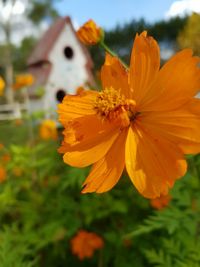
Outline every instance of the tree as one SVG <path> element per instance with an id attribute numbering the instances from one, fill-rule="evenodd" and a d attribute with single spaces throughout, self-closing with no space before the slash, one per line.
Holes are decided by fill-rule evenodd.
<path id="1" fill-rule="evenodd" d="M 35 25 L 39 25 L 43 20 L 47 18 L 51 20 L 55 19 L 59 15 L 53 7 L 53 2 L 56 0 L 35 0 L 31 1 L 21 0 L 0 0 L 0 29 L 3 33 L 5 37 L 4 43 L 2 47 L 3 55 L 3 59 L 0 63 L 5 69 L 6 91 L 7 102 L 12 104 L 14 100 L 13 95 L 12 87 L 13 81 L 13 56 L 12 52 L 17 50 L 13 50 L 13 46 L 11 42 L 11 37 L 13 29 L 17 26 L 23 27 L 23 23 L 25 23 L 25 19 L 31 20 Z M 30 42 L 26 41 L 23 45 L 30 47 Z"/>
<path id="2" fill-rule="evenodd" d="M 13 103 L 14 99 L 13 98 L 12 84 L 13 80 L 13 71 L 11 55 L 11 18 L 14 13 L 14 8 L 16 4 L 16 0 L 2 0 L 0 3 L 0 11 L 1 9 L 0 18 L 0 26 L 5 36 L 5 50 L 4 57 L 5 77 L 7 87 L 6 94 L 6 95 L 8 103 Z"/>
<path id="3" fill-rule="evenodd" d="M 33 0 L 29 10 L 28 12 L 28 16 L 30 20 L 34 22 L 36 24 L 40 23 L 43 19 L 48 19 L 53 20 L 58 17 L 59 14 L 58 13 L 53 6 L 53 2 L 54 4 L 55 0 Z"/>
<path id="4" fill-rule="evenodd" d="M 180 47 L 183 48 L 192 48 L 195 54 L 200 55 L 200 14 L 194 13 L 188 18 L 188 19 L 185 26 L 178 36 L 177 40 Z"/>
<path id="5" fill-rule="evenodd" d="M 113 30 L 107 31 L 105 34 L 105 40 L 107 45 L 114 51 L 128 64 L 129 64 L 131 48 L 132 48 L 134 38 L 136 33 L 140 33 L 145 30 L 157 40 L 160 42 L 165 41 L 174 45 L 172 46 L 176 46 L 176 39 L 179 33 L 183 28 L 186 22 L 187 18 L 176 17 L 171 19 L 167 21 L 163 20 L 151 24 L 147 23 L 144 19 L 137 20 L 133 20 L 125 25 L 120 25 L 116 26 Z M 104 54 L 102 50 L 96 46 L 90 47 L 90 49 L 96 68 L 99 69 L 102 64 L 104 60 Z"/>
<path id="6" fill-rule="evenodd" d="M 37 39 L 31 36 L 29 37 L 25 37 L 22 41 L 19 47 L 14 46 L 13 49 L 13 64 L 15 72 L 22 72 L 26 71 L 27 67 L 27 60 L 29 56 L 31 51 L 33 51 L 34 48 L 37 42 Z"/>

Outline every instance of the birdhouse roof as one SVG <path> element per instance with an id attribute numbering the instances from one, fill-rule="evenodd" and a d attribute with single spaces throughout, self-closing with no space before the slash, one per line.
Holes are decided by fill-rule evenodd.
<path id="1" fill-rule="evenodd" d="M 35 87 L 40 85 L 44 85 L 48 79 L 51 71 L 51 63 L 49 60 L 49 55 L 54 46 L 54 45 L 62 32 L 66 24 L 70 26 L 72 31 L 73 31 L 75 36 L 77 36 L 71 21 L 70 17 L 60 17 L 54 22 L 52 26 L 47 30 L 39 41 L 32 53 L 28 59 L 27 63 L 29 71 L 33 74 L 35 78 L 35 82 L 29 91 L 30 95 L 34 95 Z M 93 63 L 89 53 L 85 46 L 81 44 L 77 37 L 77 42 L 78 42 L 82 51 L 86 58 L 86 63 L 85 67 L 87 71 L 90 84 L 94 84 L 93 76 L 91 72 L 92 66 L 93 68 Z"/>
<path id="2" fill-rule="evenodd" d="M 66 24 L 70 25 L 71 28 L 75 35 L 76 35 L 76 33 L 72 24 L 71 21 L 70 17 L 66 16 L 68 17 L 61 17 L 57 19 L 54 23 L 44 34 L 36 46 L 32 53 L 28 59 L 28 66 L 34 65 L 40 62 L 48 62 L 49 60 L 49 55 L 52 49 L 63 29 Z M 91 58 L 86 48 L 81 44 L 77 38 L 77 40 L 80 44 L 81 47 L 88 61 L 88 67 L 92 67 L 93 65 Z"/>
<path id="3" fill-rule="evenodd" d="M 48 61 L 48 57 L 49 53 L 53 47 L 53 46 L 61 32 L 63 28 L 69 19 L 68 17 L 66 18 L 59 18 L 45 33 L 40 40 L 30 56 L 28 60 L 28 65 L 30 65 L 34 64 L 38 62 L 44 61 Z"/>

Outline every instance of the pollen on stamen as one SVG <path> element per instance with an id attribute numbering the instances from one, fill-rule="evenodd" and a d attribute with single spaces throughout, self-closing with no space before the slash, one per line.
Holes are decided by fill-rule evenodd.
<path id="1" fill-rule="evenodd" d="M 94 106 L 94 107 L 100 115 L 107 117 L 112 113 L 116 111 L 121 107 L 126 105 L 126 100 L 124 96 L 124 95 L 121 94 L 119 90 L 115 90 L 114 88 L 110 87 L 111 88 L 106 88 L 101 92 L 99 94 L 96 99 Z"/>

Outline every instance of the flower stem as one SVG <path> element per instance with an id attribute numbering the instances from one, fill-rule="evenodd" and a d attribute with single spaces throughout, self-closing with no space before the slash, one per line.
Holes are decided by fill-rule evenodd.
<path id="1" fill-rule="evenodd" d="M 105 41 L 101 41 L 99 44 L 104 50 L 112 56 L 114 57 L 118 57 L 120 61 L 125 68 L 128 69 L 128 65 L 122 60 L 119 58 L 117 54 L 110 49 L 104 42 Z"/>

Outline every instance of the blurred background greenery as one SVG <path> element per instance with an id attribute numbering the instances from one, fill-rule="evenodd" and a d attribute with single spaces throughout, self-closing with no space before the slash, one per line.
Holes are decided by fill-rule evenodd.
<path id="1" fill-rule="evenodd" d="M 170 194 L 171 200 L 163 204 L 159 201 L 155 205 L 137 193 L 125 172 L 116 187 L 110 192 L 103 194 L 81 194 L 81 185 L 88 172 L 88 168 L 84 169 L 72 168 L 64 164 L 61 157 L 57 152 L 60 140 L 42 139 L 40 129 L 34 127 L 34 139 L 30 139 L 28 130 L 29 120 L 0 123 L 0 141 L 5 144 L 0 148 L 0 165 L 7 172 L 4 176 L 0 173 L 0 262 L 2 267 L 25 267 L 29 266 L 40 267 L 46 266 L 50 267 L 69 266 L 104 266 L 129 267 L 133 266 L 192 267 L 200 266 L 200 257 L 199 253 L 200 245 L 199 237 L 200 233 L 200 156 L 188 157 L 190 165 L 187 175 L 177 182 Z M 72 240 L 81 229 L 98 235 L 103 241 L 103 248 L 95 250 L 89 258 L 79 259 L 78 254 L 74 254 L 71 245 Z M 83 246 L 87 245 L 86 239 Z"/>
<path id="2" fill-rule="evenodd" d="M 162 267 L 200 267 L 200 156 L 188 157 L 189 167 L 187 175 L 176 183 L 170 193 L 171 199 L 164 204 L 153 205 L 149 200 L 145 199 L 137 193 L 125 172 L 117 186 L 110 192 L 103 194 L 81 194 L 81 185 L 90 169 L 76 169 L 65 165 L 57 151 L 61 141 L 61 129 L 57 138 L 43 138 L 38 120 L 44 119 L 44 114 L 38 113 L 31 117 L 26 115 L 19 120 L 7 121 L 0 122 L 0 267 L 62 267 L 66 266 L 129 267 L 149 267 L 153 266 Z M 130 21 L 106 32 L 106 43 L 127 62 L 129 61 L 130 53 L 135 33 L 146 30 L 158 40 L 161 46 L 172 48 L 174 52 L 186 47 L 191 47 L 196 55 L 200 55 L 200 15 L 195 13 L 189 16 L 179 17 L 148 23 L 143 19 Z M 27 58 L 38 40 L 34 37 L 26 37 L 18 47 L 12 43 L 0 45 L 0 75 L 5 76 L 5 67 L 4 56 L 9 44 L 10 54 L 15 73 L 26 71 Z M 80 230 L 97 234 L 103 242 L 103 247 L 95 250 L 90 257 L 81 260 L 72 248 L 72 241 Z M 37 26 L 41 20 L 54 21 L 59 15 L 53 5 L 53 1 L 34 1 L 32 6 L 29 10 L 28 18 Z M 100 67 L 104 60 L 104 52 L 97 47 L 90 47 L 90 51 L 93 58 L 97 80 Z"/>

